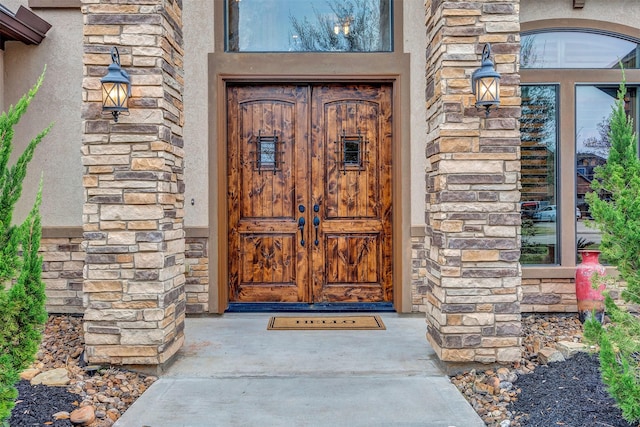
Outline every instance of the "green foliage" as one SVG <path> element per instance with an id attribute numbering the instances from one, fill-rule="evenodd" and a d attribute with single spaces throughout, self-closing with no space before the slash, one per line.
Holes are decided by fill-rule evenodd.
<path id="1" fill-rule="evenodd" d="M 46 320 L 44 284 L 41 279 L 42 259 L 38 252 L 41 236 L 41 223 L 39 210 L 41 202 L 42 182 L 34 205 L 23 224 L 13 225 L 13 211 L 22 191 L 22 183 L 26 175 L 28 165 L 37 146 L 52 127 L 48 127 L 34 138 L 19 157 L 14 165 L 9 166 L 9 160 L 13 147 L 14 127 L 25 113 L 27 108 L 43 82 L 44 72 L 27 94 L 20 99 L 18 103 L 0 116 L 0 425 L 9 417 L 17 396 L 15 385 L 19 378 L 19 373 L 32 363 L 40 343 L 42 326 Z"/>
<path id="2" fill-rule="evenodd" d="M 610 324 L 604 327 L 592 316 L 585 324 L 585 338 L 592 343 L 598 343 L 600 347 L 599 353 L 601 373 L 603 381 L 607 386 L 609 394 L 615 399 L 617 404 L 622 411 L 624 417 L 628 422 L 640 421 L 640 367 L 640 323 L 636 317 L 618 307 L 610 296 L 607 296 L 605 302 L 607 312 L 611 320 Z"/>
<path id="3" fill-rule="evenodd" d="M 624 108 L 624 99 L 626 89 L 624 81 L 620 86 L 616 103 L 611 116 L 609 140 L 611 144 L 609 156 L 606 164 L 596 169 L 592 186 L 593 191 L 586 195 L 591 215 L 602 234 L 600 249 L 605 258 L 612 264 L 617 266 L 620 275 L 628 286 L 622 295 L 625 300 L 640 303 L 640 259 L 637 255 L 640 251 L 640 162 L 637 151 L 637 136 L 634 132 L 632 119 L 626 115 Z"/>
<path id="4" fill-rule="evenodd" d="M 591 215 L 602 234 L 600 249 L 608 261 L 617 267 L 620 277 L 627 285 L 621 296 L 628 302 L 640 303 L 640 200 L 640 163 L 637 150 L 637 136 L 634 132 L 632 119 L 627 116 L 624 109 L 624 99 L 626 89 L 624 81 L 620 86 L 610 120 L 609 141 L 611 145 L 609 156 L 606 164 L 596 169 L 592 187 L 594 191 L 586 195 Z M 605 308 L 612 322 L 605 327 L 593 320 L 585 322 L 585 339 L 599 344 L 602 379 L 623 413 L 623 417 L 630 422 L 640 420 L 640 319 L 616 306 L 613 300 L 607 295 Z"/>

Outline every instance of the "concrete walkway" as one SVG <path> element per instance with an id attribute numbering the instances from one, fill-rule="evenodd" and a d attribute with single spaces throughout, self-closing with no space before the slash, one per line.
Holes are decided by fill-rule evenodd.
<path id="1" fill-rule="evenodd" d="M 426 341 L 426 325 L 424 316 L 409 316 L 387 313 L 381 315 L 387 330 L 341 331 L 266 331 L 269 314 L 231 314 L 210 318 L 190 318 L 186 320 L 186 341 L 175 362 L 164 375 L 143 394 L 116 423 L 115 427 L 242 426 L 274 427 L 279 426 L 368 426 L 481 427 L 485 425 L 436 364 L 437 357 Z"/>

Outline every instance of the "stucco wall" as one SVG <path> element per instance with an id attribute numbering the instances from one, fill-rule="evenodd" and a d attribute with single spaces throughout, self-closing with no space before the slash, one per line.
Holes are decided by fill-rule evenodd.
<path id="1" fill-rule="evenodd" d="M 82 188 L 82 166 L 80 156 L 82 136 L 81 128 L 82 34 L 82 19 L 79 9 L 36 9 L 35 13 L 50 23 L 52 27 L 41 44 L 36 46 L 15 42 L 6 42 L 4 57 L 4 94 L 3 111 L 16 102 L 35 82 L 46 65 L 47 69 L 44 83 L 16 131 L 15 141 L 18 153 L 36 135 L 50 123 L 54 123 L 53 129 L 36 152 L 26 179 L 22 198 L 18 206 L 15 219 L 19 221 L 25 217 L 33 202 L 41 174 L 44 171 L 44 184 L 42 208 L 44 226 L 81 226 L 83 197 Z M 21 4 L 27 6 L 27 0 L 4 0 L 3 4 L 15 12 Z"/>
<path id="2" fill-rule="evenodd" d="M 584 8 L 578 9 L 573 9 L 573 0 L 521 0 L 520 7 L 520 23 L 524 22 L 551 19 L 591 19 L 603 21 L 614 22 L 625 25 L 637 27 L 640 20 L 640 5 L 637 0 L 586 0 Z"/>
<path id="3" fill-rule="evenodd" d="M 212 0 L 194 2 L 192 1 L 183 2 L 183 11 L 185 50 L 185 90 L 184 97 L 185 119 L 184 131 L 185 167 L 185 227 L 202 227 L 208 225 L 208 195 L 210 194 L 208 186 L 210 169 L 208 159 L 209 110 L 207 54 L 214 51 L 214 8 Z"/>
<path id="4" fill-rule="evenodd" d="M 426 108 L 424 100 L 424 95 L 426 88 L 426 79 L 424 71 L 425 51 L 427 40 L 424 19 L 424 5 L 422 1 L 404 1 L 404 51 L 410 53 L 411 119 L 411 130 L 410 134 L 411 146 L 411 226 L 425 226 L 425 194 L 426 184 L 425 179 L 426 157 L 425 152 L 426 126 Z"/>

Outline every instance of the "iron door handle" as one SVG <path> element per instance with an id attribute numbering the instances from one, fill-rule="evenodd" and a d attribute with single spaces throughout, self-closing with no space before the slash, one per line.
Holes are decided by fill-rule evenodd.
<path id="1" fill-rule="evenodd" d="M 304 246 L 305 244 L 304 235 L 304 231 L 305 221 L 304 217 L 300 217 L 298 221 L 298 227 L 300 230 L 301 234 L 301 238 L 300 242 L 301 246 Z"/>
<path id="2" fill-rule="evenodd" d="M 318 216 L 315 216 L 313 220 L 313 224 L 315 229 L 315 238 L 314 243 L 317 247 L 319 245 L 318 234 L 318 230 L 320 222 L 320 220 Z"/>

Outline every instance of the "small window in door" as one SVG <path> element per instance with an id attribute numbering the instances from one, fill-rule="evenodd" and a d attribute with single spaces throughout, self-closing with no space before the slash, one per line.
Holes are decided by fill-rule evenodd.
<path id="1" fill-rule="evenodd" d="M 361 171 L 365 169 L 366 155 L 365 146 L 367 142 L 359 131 L 354 135 L 348 135 L 344 130 L 338 142 L 339 146 L 338 153 L 341 172 L 345 173 L 348 171 Z"/>
<path id="2" fill-rule="evenodd" d="M 256 139 L 255 164 L 257 172 L 268 171 L 273 171 L 273 173 L 279 170 L 281 161 L 278 149 L 279 140 L 277 134 L 269 135 L 263 135 L 260 130 Z"/>

